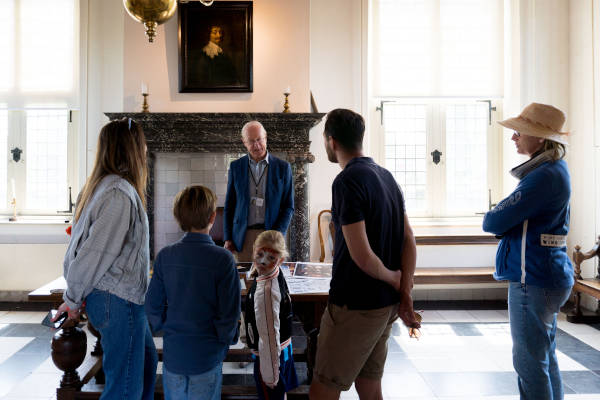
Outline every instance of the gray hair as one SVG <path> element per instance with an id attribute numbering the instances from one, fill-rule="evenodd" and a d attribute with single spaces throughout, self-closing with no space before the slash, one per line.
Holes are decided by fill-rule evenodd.
<path id="1" fill-rule="evenodd" d="M 266 137 L 267 133 L 263 125 L 258 121 L 254 120 L 248 122 L 242 127 L 241 131 L 241 135 L 243 139 L 245 138 L 247 130 L 251 127 L 256 126 L 260 127 L 261 133 L 263 133 Z"/>

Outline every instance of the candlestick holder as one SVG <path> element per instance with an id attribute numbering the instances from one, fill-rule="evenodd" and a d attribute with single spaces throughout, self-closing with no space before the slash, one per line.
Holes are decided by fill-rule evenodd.
<path id="1" fill-rule="evenodd" d="M 149 112 L 149 105 L 147 101 L 148 93 L 142 93 L 143 98 L 142 112 L 147 113 Z"/>
<path id="2" fill-rule="evenodd" d="M 290 110 L 288 98 L 290 94 L 291 93 L 283 93 L 285 97 L 284 108 L 283 113 L 290 113 Z"/>
<path id="3" fill-rule="evenodd" d="M 13 198 L 10 204 L 13 206 L 13 216 L 9 218 L 9 221 L 12 222 L 17 221 L 16 209 L 16 198 L 13 197 Z"/>

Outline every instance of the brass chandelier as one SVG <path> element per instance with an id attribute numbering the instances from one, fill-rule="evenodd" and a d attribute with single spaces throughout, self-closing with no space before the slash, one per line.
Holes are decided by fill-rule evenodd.
<path id="1" fill-rule="evenodd" d="M 149 42 L 153 42 L 156 35 L 156 30 L 157 26 L 165 22 L 175 14 L 177 7 L 177 0 L 123 0 L 124 7 L 129 15 L 135 20 L 145 25 L 145 32 Z M 182 3 L 187 3 L 190 1 L 199 1 L 206 6 L 210 6 L 214 0 L 178 0 Z"/>

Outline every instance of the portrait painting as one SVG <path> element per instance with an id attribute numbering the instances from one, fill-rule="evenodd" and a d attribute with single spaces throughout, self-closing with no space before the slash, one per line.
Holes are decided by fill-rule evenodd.
<path id="1" fill-rule="evenodd" d="M 252 1 L 216 1 L 210 6 L 205 6 L 198 2 L 180 3 L 178 16 L 179 22 L 179 92 L 252 92 Z"/>

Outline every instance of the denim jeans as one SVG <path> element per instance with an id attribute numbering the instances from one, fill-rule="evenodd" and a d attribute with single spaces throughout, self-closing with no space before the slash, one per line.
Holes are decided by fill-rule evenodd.
<path id="1" fill-rule="evenodd" d="M 92 325 L 100 332 L 103 351 L 103 365 L 106 381 L 101 399 L 136 400 L 140 399 L 148 400 L 154 398 L 154 387 L 156 379 L 156 370 L 158 359 L 143 305 L 139 305 L 125 300 L 107 292 L 94 289 L 86 298 L 86 311 Z"/>
<path id="2" fill-rule="evenodd" d="M 163 366 L 163 387 L 165 400 L 190 400 L 194 399 L 205 400 L 219 400 L 221 397 L 222 375 L 222 361 L 213 368 L 201 374 L 193 375 L 187 375 L 177 374 L 170 372 Z"/>
<path id="3" fill-rule="evenodd" d="M 555 338 L 557 322 L 557 314 L 568 298 L 572 288 L 543 288 L 522 284 L 518 282 L 510 282 L 508 301 L 511 332 L 513 344 L 513 364 L 518 376 L 518 384 L 521 400 L 562 400 L 564 396 L 560 373 L 555 352 L 556 346 Z"/>

